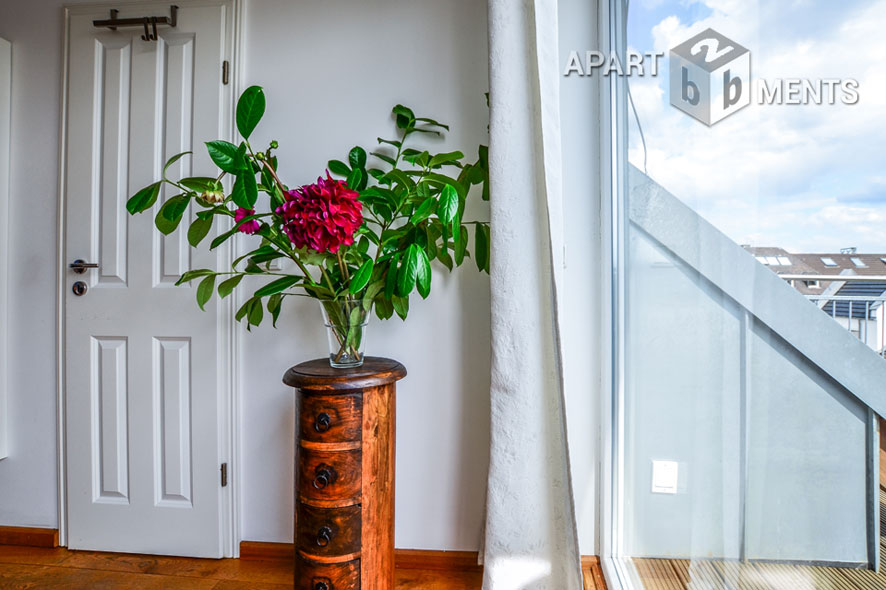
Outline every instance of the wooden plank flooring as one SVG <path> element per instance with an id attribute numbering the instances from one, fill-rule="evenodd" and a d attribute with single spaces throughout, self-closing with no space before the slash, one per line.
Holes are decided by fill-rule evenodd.
<path id="1" fill-rule="evenodd" d="M 0 545 L 0 590 L 57 590 L 128 590 L 289 590 L 293 588 L 291 564 L 282 560 L 258 561 L 232 559 L 214 560 L 92 552 Z M 459 572 L 423 569 L 398 569 L 396 576 L 397 590 L 480 590 L 482 583 L 482 571 Z M 590 565 L 585 573 L 585 590 L 606 590 L 598 565 Z"/>
<path id="2" fill-rule="evenodd" d="M 632 579 L 637 590 L 886 590 L 886 567 L 882 562 L 879 572 L 845 568 L 762 563 L 742 563 L 706 560 L 640 559 L 627 559 L 623 565 L 628 576 Z M 886 560 L 886 493 L 882 487 L 880 491 L 881 551 L 881 562 Z"/>

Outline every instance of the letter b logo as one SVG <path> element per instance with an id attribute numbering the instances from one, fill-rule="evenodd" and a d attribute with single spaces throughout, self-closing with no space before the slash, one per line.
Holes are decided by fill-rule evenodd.
<path id="1" fill-rule="evenodd" d="M 672 105 L 709 126 L 736 112 L 750 103 L 750 51 L 711 29 L 709 29 L 670 50 L 670 99 Z"/>

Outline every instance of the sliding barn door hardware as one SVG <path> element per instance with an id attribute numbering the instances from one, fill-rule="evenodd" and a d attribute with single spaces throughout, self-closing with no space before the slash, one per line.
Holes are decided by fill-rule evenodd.
<path id="1" fill-rule="evenodd" d="M 107 28 L 115 32 L 120 27 L 144 27 L 144 32 L 140 39 L 147 41 L 158 41 L 158 36 L 157 25 L 163 25 L 171 27 L 176 27 L 178 6 L 170 5 L 170 16 L 149 16 L 133 18 L 118 18 L 119 9 L 110 9 L 110 18 L 106 20 L 94 20 L 93 23 L 96 28 Z"/>

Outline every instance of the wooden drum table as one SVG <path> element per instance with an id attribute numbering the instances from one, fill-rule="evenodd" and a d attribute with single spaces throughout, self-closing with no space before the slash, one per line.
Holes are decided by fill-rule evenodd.
<path id="1" fill-rule="evenodd" d="M 289 369 L 283 379 L 284 383 L 297 389 L 296 421 L 295 542 L 295 590 L 394 590 L 394 478 L 395 456 L 395 383 L 407 374 L 401 363 L 386 358 L 366 357 L 363 366 L 353 369 L 331 369 L 327 358 L 306 362 Z"/>

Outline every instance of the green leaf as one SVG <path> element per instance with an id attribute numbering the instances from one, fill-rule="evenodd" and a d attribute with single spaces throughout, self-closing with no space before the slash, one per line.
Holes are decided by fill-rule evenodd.
<path id="1" fill-rule="evenodd" d="M 437 254 L 437 260 L 438 260 L 451 271 L 453 268 L 453 262 L 446 248 L 441 248 Z"/>
<path id="2" fill-rule="evenodd" d="M 228 239 L 237 233 L 237 228 L 236 226 L 218 236 L 211 242 L 210 246 L 210 250 L 214 249 L 220 245 Z"/>
<path id="3" fill-rule="evenodd" d="M 401 170 L 397 169 L 394 169 L 389 172 L 387 176 L 389 178 L 397 183 L 402 185 L 408 189 L 411 189 L 415 187 L 415 182 Z"/>
<path id="4" fill-rule="evenodd" d="M 397 104 L 392 110 L 392 112 L 396 117 L 396 123 L 399 129 L 408 129 L 414 127 L 415 121 L 415 117 L 413 111 L 405 106 Z"/>
<path id="5" fill-rule="evenodd" d="M 166 174 L 169 168 L 177 161 L 184 156 L 193 152 L 188 151 L 184 152 L 174 155 L 165 163 L 162 176 L 165 180 Z"/>
<path id="6" fill-rule="evenodd" d="M 459 226 L 457 235 L 459 236 L 458 239 L 454 240 L 455 245 L 454 258 L 456 266 L 460 266 L 464 260 L 468 244 L 468 229 L 464 226 Z"/>
<path id="7" fill-rule="evenodd" d="M 415 121 L 426 123 L 430 125 L 442 128 L 448 131 L 449 130 L 449 126 L 445 124 L 440 123 L 432 119 L 428 118 L 421 117 L 417 117 Z"/>
<path id="8" fill-rule="evenodd" d="M 354 275 L 352 276 L 349 291 L 351 294 L 355 294 L 362 290 L 368 283 L 371 277 L 374 266 L 372 258 L 366 260 Z"/>
<path id="9" fill-rule="evenodd" d="M 385 282 L 385 289 L 384 287 L 385 298 L 389 299 L 393 296 L 396 289 L 398 270 L 398 265 L 402 254 L 398 252 L 391 260 L 388 266 Z"/>
<path id="10" fill-rule="evenodd" d="M 402 144 L 400 141 L 392 140 L 388 140 L 378 137 L 380 138 L 377 138 L 378 143 L 390 145 L 399 149 L 400 148 Z"/>
<path id="11" fill-rule="evenodd" d="M 235 287 L 237 287 L 241 281 L 244 275 L 236 275 L 227 279 L 218 285 L 218 293 L 221 298 L 224 298 L 231 294 Z"/>
<path id="12" fill-rule="evenodd" d="M 161 186 L 161 182 L 157 182 L 140 190 L 132 197 L 128 200 L 126 205 L 127 211 L 131 214 L 140 213 L 152 207 L 158 198 Z"/>
<path id="13" fill-rule="evenodd" d="M 377 280 L 369 285 L 362 299 L 363 310 L 370 311 L 373 303 L 378 295 L 383 291 L 385 284 L 384 280 Z"/>
<path id="14" fill-rule="evenodd" d="M 448 185 L 452 186 L 456 191 L 460 199 L 466 198 L 468 189 L 465 185 L 454 178 L 440 173 L 433 172 L 425 175 L 425 180 L 430 183 L 438 185 L 441 191 Z"/>
<path id="15" fill-rule="evenodd" d="M 421 248 L 417 245 L 413 243 L 407 248 L 403 262 L 400 266 L 397 276 L 396 294 L 402 297 L 407 297 L 416 285 L 417 274 L 421 256 Z"/>
<path id="16" fill-rule="evenodd" d="M 375 309 L 377 317 L 381 320 L 385 320 L 390 318 L 393 315 L 394 311 L 392 303 L 390 299 L 383 298 L 379 298 L 375 303 Z"/>
<path id="17" fill-rule="evenodd" d="M 238 102 L 236 110 L 236 122 L 238 130 L 244 139 L 248 139 L 250 135 L 261 119 L 265 111 L 266 102 L 262 87 L 256 86 L 251 86 L 243 92 Z"/>
<path id="18" fill-rule="evenodd" d="M 237 258 L 232 262 L 231 267 L 233 268 L 243 260 L 250 257 L 276 253 L 277 251 L 274 246 L 267 244 L 260 247 Z"/>
<path id="19" fill-rule="evenodd" d="M 292 275 L 293 276 L 288 276 L 282 277 L 267 284 L 255 292 L 255 297 L 263 297 L 283 292 L 297 283 L 301 281 L 304 277 Z"/>
<path id="20" fill-rule="evenodd" d="M 169 235 L 177 228 L 181 221 L 183 214 L 187 210 L 190 199 L 187 195 L 177 195 L 167 200 L 160 209 L 155 217 L 155 224 L 159 231 L 165 235 Z"/>
<path id="21" fill-rule="evenodd" d="M 219 184 L 215 178 L 205 177 L 187 177 L 189 178 L 184 178 L 178 181 L 179 183 L 187 188 L 196 192 L 201 193 L 211 190 L 215 190 L 219 188 Z"/>
<path id="22" fill-rule="evenodd" d="M 356 146 L 349 153 L 349 161 L 352 167 L 352 168 L 361 170 L 365 169 L 367 158 L 366 151 L 362 147 Z"/>
<path id="23" fill-rule="evenodd" d="M 464 158 L 464 154 L 459 151 L 438 154 L 432 157 L 429 163 L 430 168 L 434 168 L 446 164 L 456 163 Z"/>
<path id="24" fill-rule="evenodd" d="M 391 301 L 393 307 L 397 314 L 402 320 L 406 319 L 409 309 L 409 301 L 408 297 L 402 297 L 394 296 Z"/>
<path id="25" fill-rule="evenodd" d="M 377 152 L 373 152 L 370 154 L 387 163 L 392 166 L 397 165 L 394 159 L 384 154 Z"/>
<path id="26" fill-rule="evenodd" d="M 263 318 L 263 307 L 261 299 L 255 296 L 252 300 L 253 302 L 248 311 L 248 321 L 251 326 L 259 326 Z"/>
<path id="27" fill-rule="evenodd" d="M 474 254 L 478 270 L 489 272 L 490 268 L 489 262 L 490 256 L 490 250 L 489 227 L 484 224 L 477 224 L 475 234 L 475 247 Z"/>
<path id="28" fill-rule="evenodd" d="M 178 280 L 175 285 L 181 285 L 187 282 L 189 282 L 197 278 L 204 277 L 208 275 L 213 275 L 217 274 L 215 270 L 209 269 L 197 269 L 185 272 Z"/>
<path id="29" fill-rule="evenodd" d="M 418 206 L 410 218 L 409 222 L 414 225 L 417 225 L 431 216 L 431 215 L 437 207 L 437 201 L 432 198 L 428 198 Z"/>
<path id="30" fill-rule="evenodd" d="M 238 207 L 248 209 L 253 209 L 258 195 L 257 185 L 254 174 L 250 171 L 241 171 L 238 175 L 233 187 L 231 198 Z"/>
<path id="31" fill-rule="evenodd" d="M 459 202 L 457 190 L 451 184 L 446 184 L 442 190 L 437 211 L 437 215 L 444 225 L 449 225 L 452 221 L 458 209 Z"/>
<path id="32" fill-rule="evenodd" d="M 220 140 L 207 142 L 206 145 L 210 157 L 219 169 L 229 173 L 236 174 L 245 167 L 242 156 L 237 147 L 229 142 Z"/>
<path id="33" fill-rule="evenodd" d="M 213 222 L 213 216 L 205 219 L 196 219 L 189 228 L 187 236 L 189 244 L 193 247 L 198 246 L 201 241 L 207 236 L 211 229 Z"/>
<path id="34" fill-rule="evenodd" d="M 235 315 L 235 320 L 240 321 L 246 316 L 252 303 L 254 302 L 255 298 L 249 298 L 239 309 Z"/>
<path id="35" fill-rule="evenodd" d="M 280 314 L 282 308 L 283 294 L 278 293 L 273 295 L 268 299 L 267 306 L 268 311 L 272 314 L 272 326 L 276 328 L 276 324 Z"/>
<path id="36" fill-rule="evenodd" d="M 346 181 L 349 188 L 353 190 L 359 190 L 363 178 L 363 174 L 361 170 L 355 167 L 348 176 Z"/>
<path id="37" fill-rule="evenodd" d="M 206 277 L 201 281 L 197 289 L 196 298 L 197 298 L 197 302 L 200 308 L 205 311 L 205 305 L 213 295 L 215 283 L 215 274 Z"/>
<path id="38" fill-rule="evenodd" d="M 330 171 L 334 174 L 345 177 L 349 175 L 351 171 L 349 167 L 344 163 L 338 160 L 329 160 L 328 163 L 328 167 Z"/>
<path id="39" fill-rule="evenodd" d="M 416 284 L 418 292 L 423 299 L 427 298 L 430 292 L 431 280 L 431 269 L 430 262 L 424 250 L 420 248 L 418 249 L 419 257 L 416 276 Z"/>
<path id="40" fill-rule="evenodd" d="M 254 172 L 250 171 L 245 171 L 238 176 L 239 181 L 242 177 L 243 185 L 245 190 L 246 202 L 249 203 L 248 209 L 253 209 L 257 200 L 258 194 L 257 185 Z"/>

